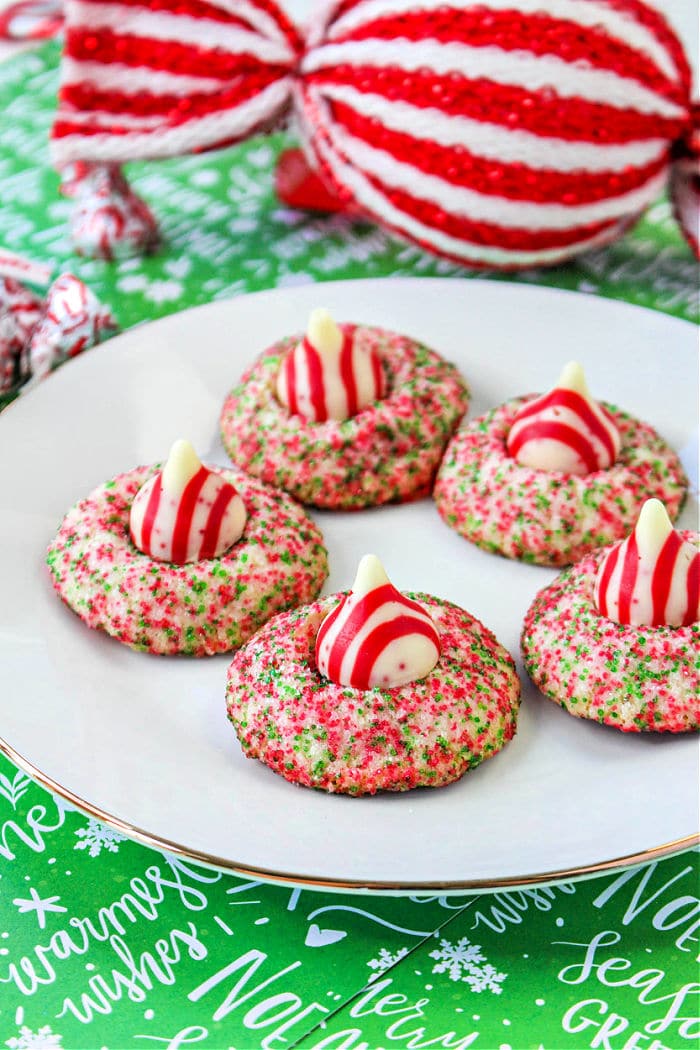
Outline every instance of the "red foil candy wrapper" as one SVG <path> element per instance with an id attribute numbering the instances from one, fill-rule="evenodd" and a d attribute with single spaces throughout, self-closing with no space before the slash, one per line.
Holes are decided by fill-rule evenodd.
<path id="1" fill-rule="evenodd" d="M 273 0 L 141 0 L 142 32 L 133 37 L 134 5 L 128 0 L 95 0 L 67 6 L 66 66 L 51 143 L 55 162 L 120 163 L 210 150 L 261 132 L 292 113 L 300 130 L 308 171 L 291 170 L 288 157 L 279 177 L 281 190 L 294 186 L 288 199 L 328 207 L 336 200 L 355 215 L 365 215 L 420 246 L 470 266 L 511 270 L 557 263 L 613 241 L 669 186 L 687 239 L 697 245 L 697 181 L 687 155 L 674 167 L 680 144 L 691 145 L 699 123 L 690 101 L 691 71 L 681 43 L 661 14 L 641 0 L 568 0 L 555 4 L 510 0 L 328 0 L 320 5 L 304 39 Z"/>
<path id="2" fill-rule="evenodd" d="M 63 179 L 62 192 L 75 198 L 76 203 L 71 219 L 71 232 L 76 250 L 81 255 L 109 260 L 125 258 L 150 252 L 157 246 L 159 238 L 156 220 L 145 202 L 132 191 L 117 165 L 84 165 L 76 164 L 71 166 L 68 177 Z"/>
<path id="3" fill-rule="evenodd" d="M 57 366 L 116 331 L 117 325 L 109 310 L 102 304 L 84 283 L 71 274 L 63 274 L 52 285 L 48 292 L 43 315 L 35 329 L 23 356 L 23 368 L 30 372 L 33 381 L 41 379 Z"/>
<path id="4" fill-rule="evenodd" d="M 8 392 L 18 379 L 18 365 L 21 352 L 28 345 L 32 331 L 39 321 L 42 311 L 42 299 L 13 278 L 0 277 L 0 393 Z"/>

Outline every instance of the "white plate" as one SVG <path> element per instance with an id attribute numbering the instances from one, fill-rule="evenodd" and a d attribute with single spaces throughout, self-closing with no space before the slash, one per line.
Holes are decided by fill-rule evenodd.
<path id="1" fill-rule="evenodd" d="M 255 353 L 282 335 L 303 329 L 309 309 L 325 304 L 341 319 L 385 325 L 423 339 L 459 365 L 473 388 L 472 416 L 517 393 L 548 388 L 567 359 L 581 359 L 594 392 L 652 422 L 676 449 L 693 448 L 696 422 L 696 328 L 660 314 L 585 296 L 492 281 L 388 280 L 332 283 L 263 293 L 202 307 L 131 331 L 69 364 L 0 416 L 0 731 L 8 753 L 58 793 L 134 837 L 219 866 L 285 880 L 404 889 L 502 885 L 606 868 L 626 857 L 651 856 L 677 847 L 698 828 L 697 741 L 694 737 L 634 736 L 574 719 L 526 685 L 518 734 L 502 753 L 448 788 L 361 799 L 336 797 L 294 787 L 242 753 L 224 714 L 225 657 L 200 660 L 157 658 L 132 651 L 100 633 L 90 631 L 54 596 L 44 564 L 44 549 L 68 507 L 100 482 L 135 465 L 161 459 L 176 436 L 189 436 L 205 460 L 227 462 L 218 438 L 218 413 L 225 394 Z M 397 587 L 431 592 L 468 607 L 516 654 L 522 615 L 535 594 L 555 573 L 487 555 L 444 526 L 430 500 L 347 514 L 317 513 L 331 556 L 330 592 L 350 585 L 359 556 L 376 551 Z M 697 505 L 692 500 L 681 521 L 694 528 Z"/>

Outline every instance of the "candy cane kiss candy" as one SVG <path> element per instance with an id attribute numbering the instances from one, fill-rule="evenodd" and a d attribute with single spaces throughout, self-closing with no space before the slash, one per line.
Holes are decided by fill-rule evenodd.
<path id="1" fill-rule="evenodd" d="M 618 623 L 639 626 L 688 626 L 700 620 L 699 593 L 700 567 L 700 552 L 674 529 L 662 501 L 650 498 L 643 504 L 635 529 L 624 541 L 613 546 L 602 561 L 597 574 L 594 594 L 596 606 L 600 614 Z"/>
<path id="2" fill-rule="evenodd" d="M 577 362 L 570 362 L 563 370 L 556 386 L 548 393 L 526 404 L 518 411 L 507 438 L 507 450 L 521 465 L 544 471 L 559 471 L 570 474 L 583 475 L 610 467 L 616 460 L 620 450 L 620 433 L 610 414 L 593 399 L 588 390 L 582 367 Z"/>
<path id="3" fill-rule="evenodd" d="M 317 636 L 315 650 L 318 670 L 336 684 L 363 689 L 397 687 L 424 677 L 435 667 L 440 654 L 440 643 L 438 631 L 431 617 L 420 604 L 404 596 L 391 584 L 379 559 L 373 555 L 365 555 L 360 561 L 352 590 L 322 623 Z"/>
<path id="4" fill-rule="evenodd" d="M 141 487 L 135 498 L 130 512 L 130 532 L 133 543 L 140 550 L 154 559 L 179 564 L 218 557 L 227 550 L 242 536 L 246 522 L 246 509 L 235 488 L 219 474 L 202 465 L 189 442 L 179 439 L 173 446 L 165 467 Z"/>

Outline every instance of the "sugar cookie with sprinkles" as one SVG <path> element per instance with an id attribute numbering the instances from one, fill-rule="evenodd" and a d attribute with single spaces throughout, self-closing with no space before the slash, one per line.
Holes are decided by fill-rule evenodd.
<path id="1" fill-rule="evenodd" d="M 102 630 L 134 649 L 159 654 L 184 654 L 200 656 L 235 650 L 273 615 L 317 596 L 327 575 L 327 555 L 320 530 L 293 500 L 237 470 L 202 466 L 188 442 L 176 442 L 165 466 L 140 466 L 101 485 L 68 512 L 46 554 L 54 588 L 66 604 L 90 627 Z"/>
<path id="2" fill-rule="evenodd" d="M 630 732 L 684 732 L 700 728 L 700 618 L 699 595 L 700 557 L 698 533 L 675 531 L 661 502 L 653 499 L 645 502 L 635 528 L 627 539 L 586 556 L 539 593 L 526 614 L 521 639 L 526 670 L 540 691 L 572 714 Z"/>
<path id="3" fill-rule="evenodd" d="M 634 525 L 641 504 L 648 498 L 662 499 L 673 521 L 679 515 L 689 486 L 678 456 L 652 427 L 612 405 L 590 398 L 581 367 L 574 362 L 566 366 L 556 387 L 546 395 L 515 398 L 462 426 L 450 441 L 437 476 L 433 494 L 439 513 L 447 524 L 470 541 L 488 551 L 527 562 L 553 566 L 571 565 L 590 551 L 623 538 Z"/>
<path id="4" fill-rule="evenodd" d="M 454 366 L 414 339 L 376 327 L 336 323 L 325 310 L 314 310 L 305 336 L 286 337 L 264 351 L 225 400 L 220 421 L 223 444 L 234 463 L 253 475 L 290 493 L 303 503 L 327 509 L 351 509 L 412 499 L 428 494 L 446 444 L 468 406 L 468 387 Z"/>
<path id="5" fill-rule="evenodd" d="M 273 618 L 235 655 L 227 673 L 226 708 L 245 755 L 259 760 L 293 784 L 352 795 L 372 795 L 380 791 L 404 791 L 418 787 L 438 787 L 456 780 L 496 753 L 515 735 L 521 689 L 512 658 L 488 629 L 464 609 L 424 593 L 399 593 L 389 582 L 379 561 L 370 555 L 362 559 L 352 591 L 324 598 Z"/>

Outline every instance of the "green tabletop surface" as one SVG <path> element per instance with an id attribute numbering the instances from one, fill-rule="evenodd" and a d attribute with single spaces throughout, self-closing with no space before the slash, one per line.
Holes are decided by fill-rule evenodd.
<path id="1" fill-rule="evenodd" d="M 12 1048 L 180 1048 L 384 1050 L 410 1048 L 663 1050 L 696 1045 L 700 1036 L 698 951 L 700 924 L 697 851 L 690 850 L 655 862 L 571 883 L 461 896 L 397 897 L 312 891 L 252 881 L 207 869 L 137 843 L 70 807 L 0 755 L 0 1045 Z M 159 255 L 113 263 L 79 259 L 66 235 L 70 202 L 58 195 L 58 177 L 48 163 L 47 141 L 58 81 L 59 45 L 49 44 L 0 63 L 0 247 L 79 275 L 113 311 L 123 329 L 198 304 L 264 289 L 324 280 L 397 275 L 471 277 L 477 275 L 400 242 L 372 225 L 290 211 L 276 201 L 272 181 L 275 156 L 292 139 L 281 134 L 217 153 L 128 166 L 130 182 L 158 214 L 165 241 Z M 660 200 L 624 240 L 559 268 L 495 277 L 619 299 L 699 322 L 698 269 L 676 228 L 667 200 Z"/>

